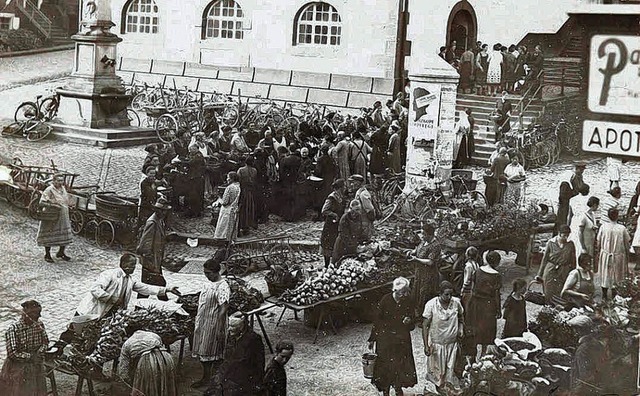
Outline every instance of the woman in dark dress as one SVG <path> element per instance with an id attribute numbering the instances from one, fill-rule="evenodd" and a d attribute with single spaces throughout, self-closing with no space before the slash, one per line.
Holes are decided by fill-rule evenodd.
<path id="1" fill-rule="evenodd" d="M 501 318 L 500 290 L 502 282 L 501 276 L 495 268 L 499 265 L 501 259 L 500 254 L 495 251 L 487 251 L 484 256 L 484 264 L 475 272 L 474 277 L 472 293 L 468 308 L 468 317 L 467 327 L 471 327 L 470 331 L 473 335 L 473 339 L 480 356 L 484 353 L 485 346 L 492 345 L 496 337 L 497 327 L 497 319 Z"/>
<path id="2" fill-rule="evenodd" d="M 555 305 L 565 303 L 560 297 L 563 287 L 570 271 L 576 267 L 576 251 L 574 243 L 568 240 L 571 230 L 567 224 L 560 226 L 559 235 L 552 238 L 547 242 L 539 270 L 535 280 L 544 284 L 544 291 L 546 303 Z"/>
<path id="3" fill-rule="evenodd" d="M 243 160 L 244 164 L 237 172 L 240 180 L 240 185 L 241 191 L 239 205 L 239 229 L 241 234 L 245 234 L 249 232 L 249 229 L 257 229 L 257 222 L 255 196 L 257 181 L 257 170 L 253 167 L 254 163 L 254 158 L 250 156 Z"/>
<path id="4" fill-rule="evenodd" d="M 434 240 L 435 229 L 431 224 L 423 223 L 421 235 L 420 233 L 421 242 L 414 250 L 409 252 L 408 257 L 408 261 L 414 264 L 415 275 L 413 288 L 415 309 L 416 317 L 421 317 L 425 303 L 439 294 L 440 276 L 437 265 L 437 259 L 440 254 L 440 250 L 430 246 Z"/>
<path id="5" fill-rule="evenodd" d="M 338 235 L 338 230 L 339 222 L 344 213 L 345 205 L 345 184 L 343 179 L 338 179 L 332 184 L 333 190 L 326 199 L 321 211 L 324 218 L 324 224 L 321 236 L 321 252 L 324 258 L 325 268 L 330 264 L 335 242 Z"/>
<path id="6" fill-rule="evenodd" d="M 388 146 L 389 135 L 388 132 L 389 125 L 387 123 L 383 123 L 381 127 L 375 130 L 371 136 L 371 140 L 370 141 L 372 148 L 371 160 L 369 169 L 372 175 L 383 174 L 385 170 L 386 158 L 386 150 Z"/>
<path id="7" fill-rule="evenodd" d="M 333 263 L 337 263 L 343 256 L 352 255 L 356 254 L 359 242 L 364 242 L 366 238 L 364 230 L 362 217 L 364 216 L 361 205 L 359 200 L 352 200 L 349 205 L 349 210 L 341 217 L 338 228 L 338 235 L 335 242 L 332 257 Z"/>
<path id="8" fill-rule="evenodd" d="M 402 387 L 412 387 L 417 384 L 417 379 L 411 339 L 411 331 L 415 328 L 414 309 L 410 296 L 409 281 L 405 278 L 401 277 L 394 280 L 393 285 L 393 292 L 384 296 L 379 302 L 377 315 L 369 339 L 369 349 L 373 349 L 374 345 L 377 356 L 376 362 L 374 366 L 372 382 L 384 396 L 388 396 L 392 386 L 396 395 L 403 395 Z"/>
<path id="9" fill-rule="evenodd" d="M 338 169 L 333 159 L 329 154 L 329 146 L 321 147 L 320 154 L 314 172 L 314 176 L 322 178 L 322 182 L 319 184 L 312 200 L 313 209 L 318 210 L 318 219 L 322 218 L 322 214 L 323 204 L 326 198 L 330 195 L 333 190 L 333 184 L 337 177 Z"/>
<path id="10" fill-rule="evenodd" d="M 189 146 L 188 172 L 187 175 L 189 189 L 188 187 L 186 190 L 185 202 L 186 206 L 186 216 L 191 217 L 197 217 L 201 216 L 204 206 L 204 199 L 205 181 L 204 177 L 206 166 L 206 162 L 202 154 L 195 145 Z"/>
<path id="11" fill-rule="evenodd" d="M 157 200 L 156 173 L 156 167 L 150 166 L 145 170 L 146 177 L 140 182 L 140 192 L 139 207 L 137 228 L 139 228 L 144 225 L 146 221 L 153 213 L 153 207 Z"/>

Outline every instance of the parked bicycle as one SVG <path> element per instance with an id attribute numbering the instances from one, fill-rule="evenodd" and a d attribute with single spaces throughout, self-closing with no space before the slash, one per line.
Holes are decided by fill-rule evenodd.
<path id="1" fill-rule="evenodd" d="M 38 95 L 35 102 L 31 101 L 27 101 L 20 104 L 14 114 L 15 123 L 8 128 L 3 129 L 3 135 L 13 135 L 22 134 L 29 141 L 37 141 L 45 138 L 52 132 L 52 127 L 47 123 L 57 116 L 60 103 L 60 96 L 56 91 L 54 94 L 43 99 L 43 95 Z"/>

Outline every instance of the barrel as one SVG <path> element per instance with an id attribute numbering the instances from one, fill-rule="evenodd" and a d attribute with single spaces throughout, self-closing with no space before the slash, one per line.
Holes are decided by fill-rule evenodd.
<path id="1" fill-rule="evenodd" d="M 369 379 L 373 378 L 373 376 L 375 361 L 377 357 L 377 355 L 372 353 L 367 353 L 363 354 L 362 359 L 363 373 L 365 378 Z"/>

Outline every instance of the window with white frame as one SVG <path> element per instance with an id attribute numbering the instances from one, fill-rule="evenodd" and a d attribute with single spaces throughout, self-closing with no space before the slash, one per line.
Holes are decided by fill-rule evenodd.
<path id="1" fill-rule="evenodd" d="M 154 34 L 158 33 L 158 7 L 155 0 L 131 0 L 125 8 L 124 23 L 125 28 L 123 33 L 133 33 Z"/>
<path id="2" fill-rule="evenodd" d="M 314 2 L 306 5 L 298 12 L 295 24 L 294 45 L 322 45 L 339 46 L 341 42 L 342 25 L 340 16 L 337 10 L 330 4 L 323 2 Z"/>
<path id="3" fill-rule="evenodd" d="M 205 11 L 205 20 L 203 26 L 203 30 L 202 39 L 212 38 L 219 39 L 243 39 L 244 35 L 243 26 L 244 13 L 239 4 L 233 0 L 217 0 L 209 4 L 209 6 Z"/>
<path id="4" fill-rule="evenodd" d="M 7 30 L 11 29 L 12 25 L 12 17 L 2 16 L 0 16 L 0 30 Z"/>

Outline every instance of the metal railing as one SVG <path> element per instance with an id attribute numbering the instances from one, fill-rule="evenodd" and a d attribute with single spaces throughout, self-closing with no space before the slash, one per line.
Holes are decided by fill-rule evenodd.
<path id="1" fill-rule="evenodd" d="M 531 79 L 532 83 L 525 92 L 520 99 L 516 105 L 516 108 L 518 108 L 518 121 L 517 130 L 524 129 L 523 120 L 524 114 L 525 112 L 541 91 L 544 84 L 543 82 L 544 70 L 540 70 L 536 76 Z M 501 130 L 505 126 L 507 122 L 510 122 L 510 118 L 507 118 L 501 126 Z"/>
<path id="2" fill-rule="evenodd" d="M 51 35 L 52 23 L 50 19 L 39 9 L 38 9 L 37 5 L 28 0 L 18 0 L 16 3 L 19 9 L 40 32 L 44 35 L 46 39 L 49 39 Z"/>

